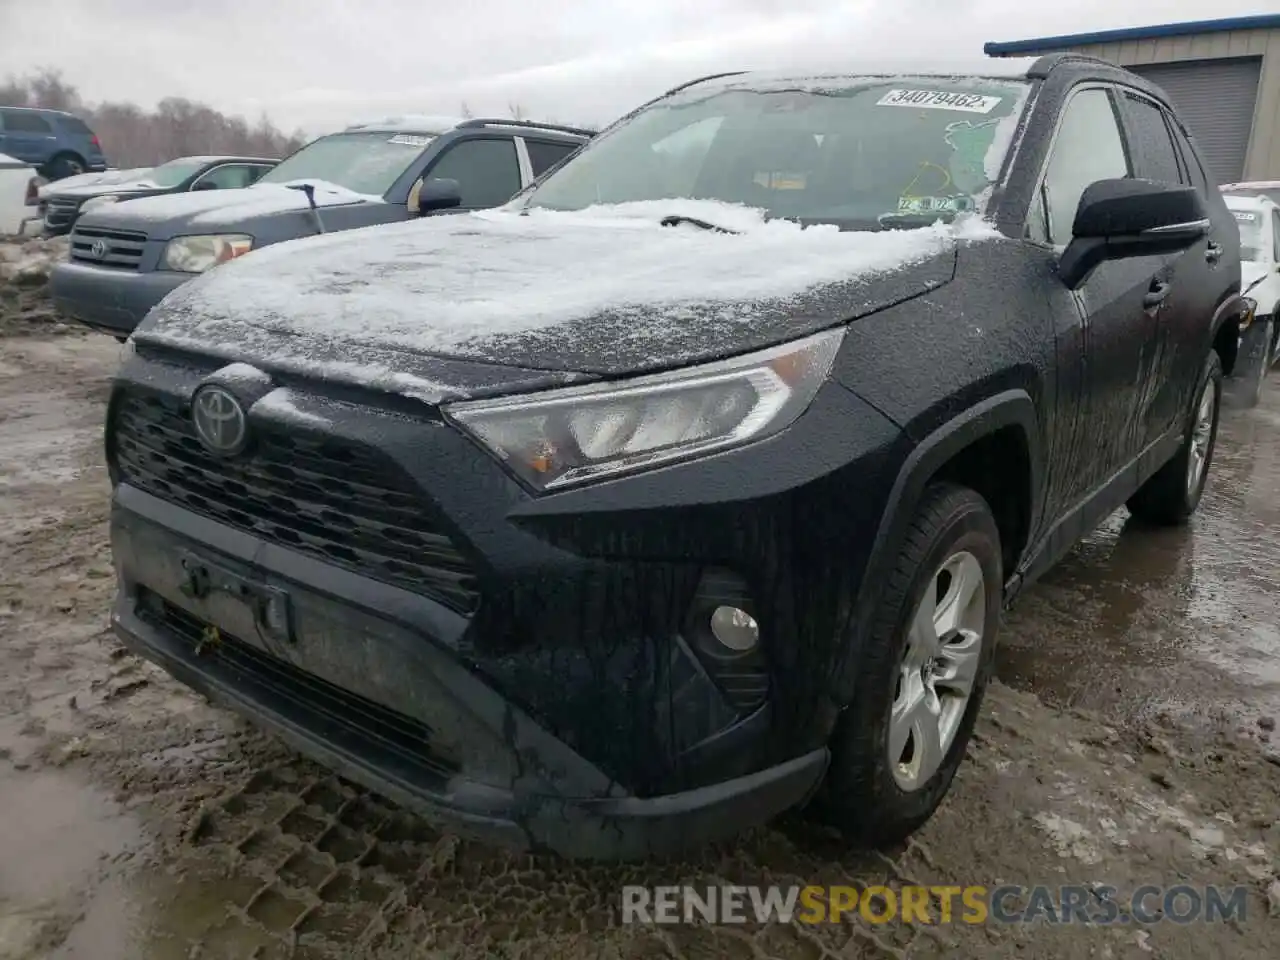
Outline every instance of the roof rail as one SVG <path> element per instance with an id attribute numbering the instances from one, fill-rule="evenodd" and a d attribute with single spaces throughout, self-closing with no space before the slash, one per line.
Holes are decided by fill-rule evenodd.
<path id="1" fill-rule="evenodd" d="M 469 118 L 458 124 L 456 128 L 476 128 L 490 126 L 504 126 L 531 129 L 539 129 L 587 137 L 592 137 L 596 136 L 596 131 L 561 124 L 540 122 L 507 118 Z"/>
<path id="2" fill-rule="evenodd" d="M 743 75 L 749 71 L 737 70 L 739 71 L 732 71 L 720 72 L 698 77 L 680 84 L 668 90 L 663 96 L 668 96 L 700 83 L 722 78 Z"/>

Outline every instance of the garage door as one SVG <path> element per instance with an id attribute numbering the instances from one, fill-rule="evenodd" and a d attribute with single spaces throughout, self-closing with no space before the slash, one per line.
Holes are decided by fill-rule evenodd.
<path id="1" fill-rule="evenodd" d="M 1164 89 L 1190 129 L 1209 168 L 1210 176 L 1220 184 L 1242 180 L 1257 96 L 1261 63 L 1260 58 L 1237 59 L 1195 61 L 1173 64 L 1133 65 L 1129 69 Z"/>

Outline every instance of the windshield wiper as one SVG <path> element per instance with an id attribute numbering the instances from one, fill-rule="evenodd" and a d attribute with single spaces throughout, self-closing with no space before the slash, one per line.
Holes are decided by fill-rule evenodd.
<path id="1" fill-rule="evenodd" d="M 693 225 L 705 230 L 729 234 L 737 234 L 741 232 L 739 231 L 720 226 L 698 218 L 682 215 L 667 215 L 660 220 L 661 226 L 670 227 L 686 224 Z"/>

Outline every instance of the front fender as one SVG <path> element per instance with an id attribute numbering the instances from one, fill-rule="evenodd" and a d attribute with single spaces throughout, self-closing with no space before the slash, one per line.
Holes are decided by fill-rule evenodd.
<path id="1" fill-rule="evenodd" d="M 938 427 L 913 448 L 898 471 L 872 544 L 866 570 L 860 584 L 853 610 L 853 627 L 835 683 L 835 695 L 840 706 L 846 706 L 851 698 L 864 644 L 870 633 L 877 606 L 877 592 L 895 563 L 926 487 L 939 470 L 962 451 L 980 439 L 1006 427 L 1015 426 L 1024 433 L 1031 467 L 1030 487 L 1031 501 L 1030 530 L 1038 529 L 1042 464 L 1035 406 L 1029 394 L 1022 389 L 1009 389 L 984 400 Z"/>

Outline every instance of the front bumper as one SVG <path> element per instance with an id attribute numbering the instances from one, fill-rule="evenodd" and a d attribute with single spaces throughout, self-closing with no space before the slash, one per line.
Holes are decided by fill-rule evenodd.
<path id="1" fill-rule="evenodd" d="M 635 797 L 524 713 L 439 645 L 429 643 L 386 618 L 333 599 L 357 587 L 376 600 L 423 605 L 421 597 L 387 597 L 387 587 L 348 577 L 322 564 L 260 550 L 249 538 L 126 486 L 115 495 L 112 516 L 113 549 L 122 582 L 112 620 L 123 643 L 198 691 L 276 733 L 301 752 L 459 834 L 514 849 L 543 850 L 583 859 L 638 859 L 733 835 L 804 801 L 821 781 L 829 756 L 823 747 L 768 768 L 706 787 L 661 796 Z M 184 593 L 180 556 L 189 549 L 215 558 L 222 569 L 264 588 L 287 588 L 293 616 L 305 629 L 288 649 L 271 642 L 249 609 L 233 596 L 196 600 Z M 240 637 L 208 631 L 206 617 L 234 625 Z M 298 662 L 338 676 L 342 687 L 298 666 Z M 418 714 L 413 718 L 382 705 L 389 700 Z M 361 695 L 359 687 L 378 697 L 376 702 Z"/>
<path id="2" fill-rule="evenodd" d="M 828 737 L 840 708 L 831 690 L 833 664 L 857 644 L 841 632 L 848 589 L 856 587 L 864 558 L 852 545 L 870 542 L 907 440 L 897 428 L 841 386 L 828 384 L 796 427 L 747 448 L 550 496 L 532 497 L 491 457 L 422 402 L 296 379 L 246 402 L 252 445 L 230 460 L 205 453 L 191 431 L 189 397 L 225 364 L 142 340 L 127 353 L 108 412 L 107 451 L 113 479 L 112 543 L 121 589 L 114 622 L 128 644 L 190 683 L 280 731 L 305 752 L 436 818 L 497 840 L 587 857 L 642 856 L 737 832 L 803 800 L 822 777 Z M 759 663 L 707 659 L 709 611 L 724 603 L 749 606 L 762 625 Z M 195 652 L 207 647 L 233 655 L 228 663 Z M 227 644 L 201 644 L 211 626 Z"/>
<path id="3" fill-rule="evenodd" d="M 171 291 L 191 279 L 193 275 L 163 271 L 142 272 L 122 269 L 105 268 L 63 260 L 55 265 L 50 277 L 51 293 L 55 308 L 60 313 L 93 329 L 121 336 L 130 335 L 150 309 L 158 303 Z"/>

